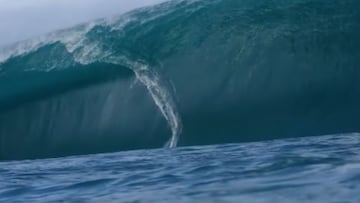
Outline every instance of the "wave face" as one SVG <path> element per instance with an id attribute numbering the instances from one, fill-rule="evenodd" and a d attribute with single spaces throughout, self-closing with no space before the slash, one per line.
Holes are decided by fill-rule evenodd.
<path id="1" fill-rule="evenodd" d="M 100 20 L 2 48 L 0 55 L 0 159 L 41 158 L 145 148 L 172 147 L 179 145 L 199 145 L 232 142 L 242 142 L 290 137 L 319 135 L 352 132 L 359 132 L 360 103 L 360 12 L 360 2 L 356 0 L 337 1 L 333 0 L 257 0 L 193 0 L 189 1 L 172 1 L 151 7 L 140 9 L 115 18 Z"/>

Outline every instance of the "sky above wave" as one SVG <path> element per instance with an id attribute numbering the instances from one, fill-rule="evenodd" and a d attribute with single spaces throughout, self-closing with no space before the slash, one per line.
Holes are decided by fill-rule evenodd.
<path id="1" fill-rule="evenodd" d="M 117 15 L 137 8 L 159 3 L 166 0 L 0 0 L 0 46 L 13 43 L 17 41 L 26 39 L 47 33 L 56 30 L 68 27 L 95 19 Z"/>

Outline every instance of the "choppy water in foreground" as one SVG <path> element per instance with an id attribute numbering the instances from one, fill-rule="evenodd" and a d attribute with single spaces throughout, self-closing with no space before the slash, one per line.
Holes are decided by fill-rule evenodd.
<path id="1" fill-rule="evenodd" d="M 359 192 L 360 188 L 360 134 L 339 135 L 290 139 L 250 143 L 194 147 L 188 147 L 173 149 L 145 150 L 50 159 L 3 162 L 0 163 L 0 202 L 287 202 L 360 202 Z"/>

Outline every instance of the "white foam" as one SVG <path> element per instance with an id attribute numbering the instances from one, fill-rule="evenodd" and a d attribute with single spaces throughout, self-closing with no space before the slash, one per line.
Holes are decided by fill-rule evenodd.
<path id="1" fill-rule="evenodd" d="M 12 45 L 7 46 L 0 48 L 0 63 L 5 61 L 12 57 L 23 55 L 35 51 L 41 47 L 47 45 L 57 42 L 60 42 L 64 44 L 69 52 L 71 53 L 77 48 L 83 46 L 84 35 L 96 25 L 96 21 L 91 23 L 85 24 L 77 26 L 71 29 L 66 30 L 62 30 L 32 39 L 19 42 Z"/>
<path id="2" fill-rule="evenodd" d="M 97 45 L 86 42 L 86 35 L 94 26 L 101 25 L 110 26 L 114 30 L 122 30 L 128 23 L 135 22 L 140 25 L 151 21 L 168 14 L 176 10 L 176 5 L 185 0 L 175 0 L 167 3 L 155 6 L 141 8 L 115 17 L 100 19 L 87 23 L 81 24 L 70 29 L 61 30 L 27 40 L 21 41 L 11 45 L 0 47 L 0 64 L 12 57 L 23 55 L 35 51 L 41 47 L 50 44 L 57 42 L 63 43 L 69 53 L 74 53 L 77 49 L 82 48 L 82 53 L 76 56 L 79 62 L 83 63 L 87 63 L 88 60 L 92 61 L 88 55 L 94 51 L 103 51 L 93 48 Z M 135 15 L 140 12 L 145 12 L 149 13 L 151 17 L 144 18 L 140 16 Z M 191 4 L 203 0 L 187 0 L 187 4 Z M 190 13 L 201 8 L 189 9 Z M 94 56 L 99 56 L 95 54 L 90 54 Z M 83 59 L 87 57 L 87 60 Z"/>
<path id="3" fill-rule="evenodd" d="M 107 25 L 114 29 L 121 29 L 129 23 L 134 21 L 138 21 L 142 23 L 148 22 L 173 11 L 169 7 L 163 7 L 160 12 L 147 19 L 138 19 L 130 13 L 122 16 L 116 19 L 99 20 L 90 23 L 77 26 L 71 29 L 56 32 L 34 39 L 21 42 L 11 46 L 0 49 L 0 63 L 5 61 L 12 57 L 21 55 L 32 52 L 45 45 L 57 42 L 63 43 L 68 52 L 73 54 L 75 61 L 82 64 L 88 64 L 96 61 L 110 63 L 125 66 L 133 70 L 137 78 L 147 89 L 156 105 L 170 126 L 172 134 L 170 139 L 166 144 L 167 147 L 172 148 L 177 146 L 178 139 L 182 131 L 182 125 L 181 118 L 177 110 L 176 104 L 172 94 L 164 84 L 158 73 L 154 70 L 150 69 L 148 65 L 144 62 L 134 61 L 129 60 L 126 56 L 118 55 L 110 50 L 102 50 L 101 41 L 96 41 L 88 40 L 86 34 L 93 28 L 98 25 Z M 57 67 L 52 66 L 47 71 L 55 69 Z M 158 12 L 158 7 L 157 9 L 147 11 L 154 12 Z M 199 0 L 194 0 L 190 2 L 195 2 Z M 179 2 L 184 0 L 179 0 Z"/>

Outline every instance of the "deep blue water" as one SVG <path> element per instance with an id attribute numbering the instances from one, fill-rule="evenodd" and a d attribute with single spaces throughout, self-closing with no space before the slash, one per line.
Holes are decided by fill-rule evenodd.
<path id="1" fill-rule="evenodd" d="M 170 147 L 207 145 L 248 142 L 298 137 L 360 132 L 360 51 L 360 0 L 172 0 L 154 6 L 132 11 L 123 15 L 87 23 L 15 44 L 0 48 L 0 160 L 14 160 L 48 158 L 145 149 L 161 148 L 168 143 Z"/>
<path id="2" fill-rule="evenodd" d="M 360 135 L 356 134 L 340 135 L 300 138 L 249 143 L 191 147 L 183 147 L 172 149 L 143 150 L 104 154 L 100 154 L 49 159 L 14 161 L 0 163 L 0 202 L 267 202 L 271 203 L 276 202 L 332 202 L 336 203 L 355 202 L 360 202 Z"/>
<path id="3" fill-rule="evenodd" d="M 307 202 L 360 203 L 360 135 L 350 132 L 360 132 L 360 36 L 360 0 L 172 0 L 150 7 L 138 9 L 117 17 L 101 19 L 0 48 L 0 202 L 207 202 L 263 202 L 276 203 Z"/>

